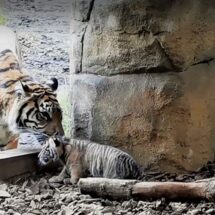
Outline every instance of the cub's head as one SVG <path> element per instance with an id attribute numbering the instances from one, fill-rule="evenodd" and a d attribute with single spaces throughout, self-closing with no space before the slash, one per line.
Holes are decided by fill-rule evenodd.
<path id="1" fill-rule="evenodd" d="M 39 160 L 39 164 L 42 166 L 44 166 L 52 162 L 57 161 L 60 157 L 64 155 L 65 151 L 65 144 L 62 138 L 50 137 L 46 142 L 38 156 Z"/>
<path id="2" fill-rule="evenodd" d="M 16 97 L 16 99 L 11 110 L 9 114 L 9 122 L 8 122 L 10 130 L 16 133 L 27 132 L 33 132 L 37 133 L 38 132 L 43 133 L 49 136 L 56 135 L 64 135 L 64 131 L 62 125 L 62 112 L 55 93 L 58 87 L 58 82 L 56 78 L 52 78 L 50 82 L 45 85 L 42 85 L 31 81 L 21 82 L 18 83 L 14 90 Z"/>

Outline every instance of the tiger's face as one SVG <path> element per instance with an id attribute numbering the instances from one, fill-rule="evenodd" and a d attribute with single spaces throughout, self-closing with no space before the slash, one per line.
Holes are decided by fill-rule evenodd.
<path id="1" fill-rule="evenodd" d="M 46 85 L 42 85 L 32 82 L 28 84 L 21 83 L 21 90 L 19 85 L 15 92 L 17 97 L 9 116 L 10 120 L 9 125 L 12 131 L 16 133 L 24 132 L 28 131 L 29 132 L 33 132 L 37 133 L 38 132 L 43 133 L 49 136 L 56 135 L 64 135 L 64 131 L 62 125 L 62 112 L 59 104 L 57 100 L 55 90 L 57 89 L 58 83 L 57 79 L 52 79 L 52 84 Z"/>

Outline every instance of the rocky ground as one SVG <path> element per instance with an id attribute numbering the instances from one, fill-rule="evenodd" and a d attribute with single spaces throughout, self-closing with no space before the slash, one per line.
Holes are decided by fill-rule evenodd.
<path id="1" fill-rule="evenodd" d="M 78 187 L 74 186 L 57 183 L 53 184 L 48 183 L 48 178 L 52 176 L 48 174 L 36 174 L 26 178 L 21 178 L 12 183 L 8 184 L 4 183 L 0 184 L 0 215 L 13 215 L 11 214 L 18 215 L 44 214 L 71 215 L 123 215 L 169 215 L 167 214 L 176 215 L 201 215 L 206 214 L 210 215 L 215 214 L 215 203 L 200 201 L 202 202 L 169 202 L 164 199 L 149 202 L 145 201 L 138 201 L 132 200 L 120 202 L 121 201 L 111 201 L 107 199 L 93 198 L 88 195 L 82 195 L 79 191 Z M 175 175 L 156 173 L 149 173 L 143 176 L 143 180 L 152 181 L 193 181 L 195 180 L 214 176 L 214 169 L 215 165 L 214 163 L 210 163 L 195 173 L 183 175 Z"/>
<path id="2" fill-rule="evenodd" d="M 58 77 L 58 78 L 62 84 L 68 82 L 69 72 L 69 31 L 70 9 L 70 1 L 68 0 L 27 0 L 3 0 L 3 13 L 6 19 L 6 25 L 14 29 L 17 33 L 21 49 L 24 68 L 29 71 L 30 74 L 41 80 L 46 80 L 52 76 Z"/>

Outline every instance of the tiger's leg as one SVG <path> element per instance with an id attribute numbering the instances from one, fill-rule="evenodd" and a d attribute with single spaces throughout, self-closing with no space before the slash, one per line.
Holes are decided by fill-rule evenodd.
<path id="1" fill-rule="evenodd" d="M 77 182 L 78 182 L 80 178 L 84 176 L 83 172 L 83 168 L 81 164 L 73 164 L 72 166 L 71 164 L 70 171 L 70 177 L 69 179 L 65 179 L 64 182 L 64 183 L 69 184 L 67 183 L 73 184 L 77 184 Z"/>
<path id="2" fill-rule="evenodd" d="M 2 150 L 5 150 L 16 149 L 18 145 L 18 138 L 16 137 L 13 139 L 9 140 L 6 146 L 2 148 L 4 149 Z"/>
<path id="3" fill-rule="evenodd" d="M 16 149 L 18 146 L 18 140 L 19 136 L 17 135 L 12 134 L 8 129 L 8 127 L 4 125 L 0 124 L 0 145 L 1 149 L 0 150 L 2 151 L 12 149 Z"/>
<path id="4" fill-rule="evenodd" d="M 48 180 L 50 181 L 48 182 L 54 183 L 63 182 L 66 177 L 68 177 L 66 169 L 67 169 L 66 166 L 64 166 L 61 172 L 58 176 L 54 176 Z"/>
<path id="5" fill-rule="evenodd" d="M 55 143 L 52 138 L 50 138 L 42 148 L 43 150 L 43 148 L 47 148 L 48 146 L 50 153 L 50 154 L 52 157 L 52 158 L 54 162 L 57 158 L 56 150 L 56 146 Z"/>

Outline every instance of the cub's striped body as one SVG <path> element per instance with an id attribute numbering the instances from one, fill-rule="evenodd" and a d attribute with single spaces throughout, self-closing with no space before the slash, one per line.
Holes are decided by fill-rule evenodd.
<path id="1" fill-rule="evenodd" d="M 31 76 L 22 70 L 16 53 L 15 52 L 8 49 L 3 49 L 5 50 L 0 51 L 0 122 L 2 127 L 6 126 L 9 131 L 13 134 L 17 134 L 24 132 L 33 132 L 37 133 L 40 132 L 49 135 L 58 134 L 63 135 L 64 133 L 62 126 L 62 116 L 61 109 L 57 100 L 55 92 L 58 86 L 58 82 L 56 78 L 52 79 L 52 83 L 46 84 L 42 84 L 35 82 Z M 0 35 L 0 41 L 5 38 Z M 0 26 L 0 33 L 2 28 Z M 0 42 L 0 47 L 2 44 Z"/>
<path id="2" fill-rule="evenodd" d="M 50 143 L 46 145 L 48 146 L 43 148 L 39 155 L 39 162 L 44 165 L 48 164 L 52 159 L 52 157 L 56 157 L 55 152 L 65 162 L 65 166 L 63 170 L 59 176 L 51 178 L 49 182 L 56 182 L 62 181 L 66 177 L 66 173 L 69 173 L 71 178 L 70 178 L 72 183 L 76 183 L 81 177 L 85 177 L 89 175 L 96 177 L 112 178 L 125 179 L 137 179 L 140 175 L 140 170 L 138 165 L 134 159 L 128 154 L 119 149 L 109 146 L 95 143 L 85 140 L 79 140 L 75 139 L 67 140 L 62 140 L 51 138 L 49 140 Z M 49 146 L 53 145 L 53 141 L 56 145 L 56 152 L 53 151 L 54 146 L 49 150 Z"/>

